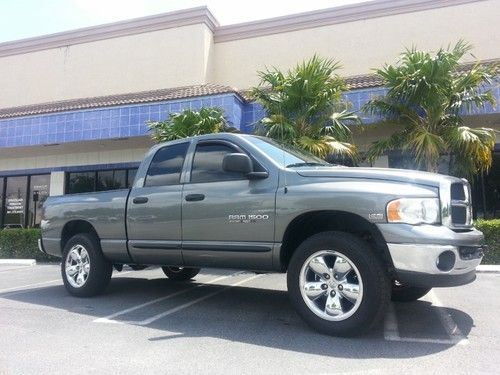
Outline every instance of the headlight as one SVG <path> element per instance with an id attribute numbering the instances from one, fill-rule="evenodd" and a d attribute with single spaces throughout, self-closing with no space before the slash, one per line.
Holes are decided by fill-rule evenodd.
<path id="1" fill-rule="evenodd" d="M 428 224 L 432 224 L 439 223 L 440 219 L 440 209 L 439 200 L 436 198 L 403 198 L 394 200 L 388 203 L 387 208 L 387 216 L 388 222 L 396 223 L 419 224 L 425 223 Z"/>

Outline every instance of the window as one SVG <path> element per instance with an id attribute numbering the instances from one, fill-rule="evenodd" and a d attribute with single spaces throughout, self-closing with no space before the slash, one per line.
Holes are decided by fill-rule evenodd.
<path id="1" fill-rule="evenodd" d="M 67 192 L 71 194 L 78 193 L 92 192 L 95 191 L 95 181 L 96 179 L 95 172 L 71 172 L 73 173 L 68 173 Z"/>
<path id="2" fill-rule="evenodd" d="M 306 164 L 310 163 L 314 164 L 329 165 L 325 160 L 319 158 L 303 150 L 297 149 L 288 145 L 281 145 L 271 139 L 259 137 L 248 137 L 247 140 L 255 145 L 267 155 L 275 161 L 285 166 Z"/>
<path id="3" fill-rule="evenodd" d="M 201 144 L 196 147 L 191 174 L 191 182 L 195 183 L 220 181 L 235 180 L 242 179 L 243 177 L 242 173 L 224 171 L 222 168 L 222 163 L 224 156 L 230 153 L 234 153 L 238 151 L 227 145 L 219 143 L 209 143 L 205 144 Z"/>
<path id="4" fill-rule="evenodd" d="M 50 179 L 49 173 L 44 175 L 35 175 L 30 177 L 30 187 L 29 200 L 28 222 L 28 226 L 33 227 L 39 227 L 41 220 L 41 209 L 45 201 L 49 195 Z"/>
<path id="5" fill-rule="evenodd" d="M 11 228 L 22 228 L 25 226 L 26 202 L 26 197 L 28 185 L 28 176 L 17 176 L 15 177 L 9 177 L 6 179 L 5 200 L 5 208 L 4 227 Z"/>
<path id="6" fill-rule="evenodd" d="M 126 170 L 111 170 L 107 171 L 97 171 L 97 191 L 102 191 L 119 189 L 123 189 L 127 187 Z"/>
<path id="7" fill-rule="evenodd" d="M 152 160 L 148 170 L 144 186 L 162 186 L 179 184 L 184 159 L 189 145 L 189 143 L 182 143 L 164 147 L 157 151 Z"/>
<path id="8" fill-rule="evenodd" d="M 4 227 L 3 226 L 3 217 L 4 191 L 4 178 L 2 177 L 0 177 L 0 228 Z"/>
<path id="9" fill-rule="evenodd" d="M 104 191 L 128 188 L 131 186 L 137 170 L 136 168 L 132 169 L 127 169 L 105 170 L 96 171 L 72 172 L 67 173 L 66 182 L 66 193 L 69 194 L 82 193 L 98 191 Z"/>

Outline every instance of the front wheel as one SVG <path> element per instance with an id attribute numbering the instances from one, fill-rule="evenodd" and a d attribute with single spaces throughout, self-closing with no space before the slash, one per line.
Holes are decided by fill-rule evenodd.
<path id="1" fill-rule="evenodd" d="M 351 336 L 359 334 L 369 329 L 382 319 L 386 307 L 390 298 L 390 282 L 380 260 L 366 242 L 348 233 L 331 231 L 317 234 L 304 241 L 296 250 L 290 262 L 287 277 L 287 284 L 292 303 L 301 317 L 313 328 L 323 333 L 340 336 Z"/>
<path id="2" fill-rule="evenodd" d="M 200 272 L 199 268 L 180 267 L 168 266 L 163 266 L 162 269 L 166 276 L 170 279 L 174 281 L 185 281 L 189 280 L 193 278 Z"/>

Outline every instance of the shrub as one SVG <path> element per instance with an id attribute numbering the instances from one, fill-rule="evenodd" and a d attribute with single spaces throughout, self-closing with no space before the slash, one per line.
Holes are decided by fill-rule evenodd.
<path id="1" fill-rule="evenodd" d="M 483 259 L 482 264 L 500 264 L 500 219 L 494 219 L 490 220 L 480 220 L 476 221 L 475 225 L 477 229 L 483 232 L 485 237 L 485 243 L 489 246 L 489 250 Z"/>
<path id="2" fill-rule="evenodd" d="M 35 259 L 38 261 L 56 261 L 57 258 L 42 253 L 38 248 L 38 238 L 40 238 L 40 229 L 36 229 L 8 229 L 0 230 L 0 258 L 14 258 Z"/>

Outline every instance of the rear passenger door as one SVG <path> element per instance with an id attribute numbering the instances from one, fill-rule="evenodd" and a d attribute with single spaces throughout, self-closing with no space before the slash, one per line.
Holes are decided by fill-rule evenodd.
<path id="1" fill-rule="evenodd" d="M 133 187 L 130 194 L 127 215 L 127 225 L 130 254 L 135 262 L 147 264 L 182 265 L 181 244 L 181 210 L 182 188 L 180 178 L 189 142 L 184 142 L 163 147 L 156 152 L 151 161 L 142 185 Z"/>
<path id="2" fill-rule="evenodd" d="M 193 156 L 190 177 L 184 186 L 182 208 L 183 257 L 186 265 L 253 268 L 262 270 L 271 268 L 274 236 L 275 204 L 275 196 L 278 184 L 278 177 L 270 174 L 268 178 L 251 180 L 239 173 L 227 172 L 222 169 L 223 158 L 226 154 L 245 152 L 237 145 L 224 140 L 198 141 Z M 263 168 L 255 159 L 253 168 Z"/>

